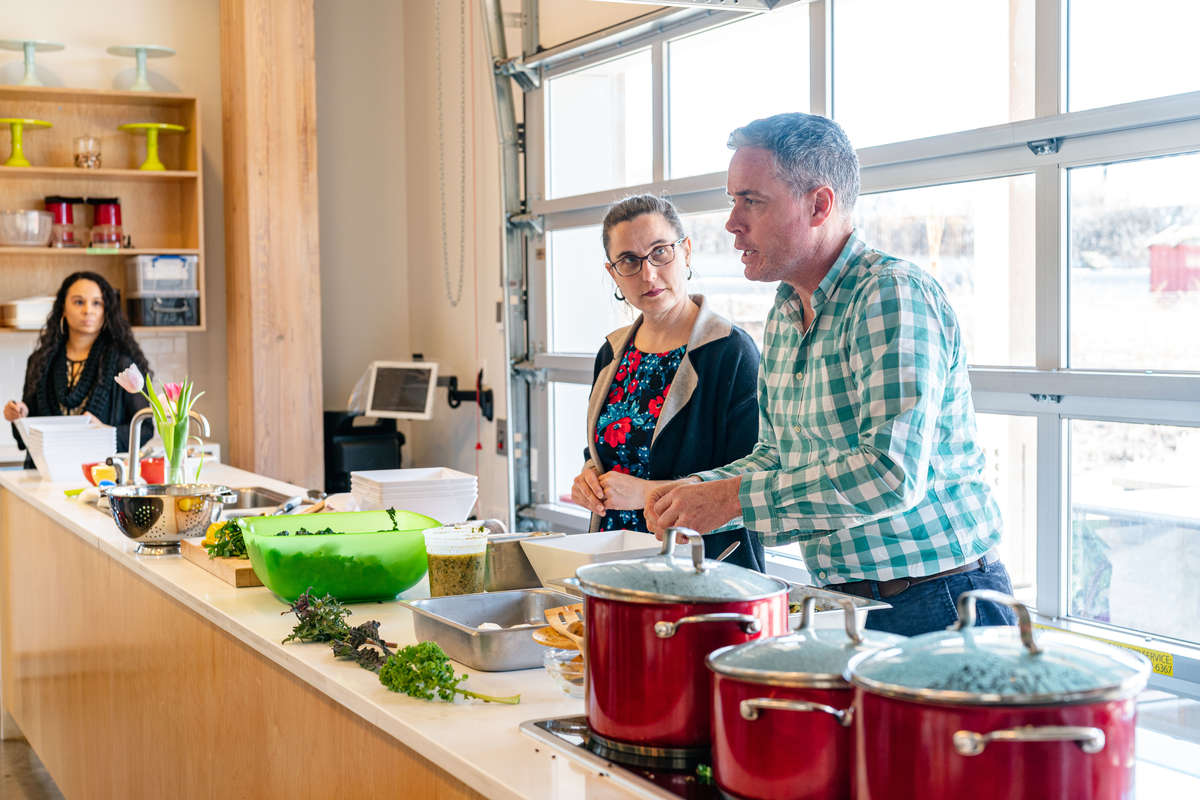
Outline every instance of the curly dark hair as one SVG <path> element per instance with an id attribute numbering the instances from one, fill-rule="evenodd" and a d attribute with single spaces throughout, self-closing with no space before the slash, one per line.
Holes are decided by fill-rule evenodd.
<path id="1" fill-rule="evenodd" d="M 66 341 L 64 310 L 65 301 L 69 288 L 79 280 L 88 280 L 97 284 L 101 291 L 105 312 L 105 318 L 97 342 L 108 341 L 119 351 L 127 353 L 143 374 L 149 374 L 149 363 L 142 350 L 134 338 L 131 326 L 122 311 L 117 292 L 103 276 L 91 271 L 78 271 L 65 278 L 58 290 L 51 310 L 41 331 L 27 370 L 23 396 L 28 396 L 40 386 L 50 362 L 56 352 Z"/>

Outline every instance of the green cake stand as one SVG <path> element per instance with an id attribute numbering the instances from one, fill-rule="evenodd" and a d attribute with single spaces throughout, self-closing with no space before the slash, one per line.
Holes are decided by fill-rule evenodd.
<path id="1" fill-rule="evenodd" d="M 12 167 L 31 167 L 30 163 L 23 153 L 23 133 L 25 128 L 47 128 L 52 127 L 51 123 L 46 121 L 26 118 L 0 118 L 0 124 L 9 124 L 12 138 L 12 147 L 10 156 L 2 165 Z"/>
<path id="2" fill-rule="evenodd" d="M 63 43 L 38 40 L 0 39 L 0 49 L 24 52 L 24 77 L 19 85 L 36 86 L 43 86 L 42 82 L 37 78 L 35 70 L 35 53 L 40 52 L 60 51 L 66 48 Z"/>
<path id="3" fill-rule="evenodd" d="M 120 125 L 118 129 L 128 133 L 145 135 L 147 144 L 146 148 L 147 152 L 145 161 L 140 165 L 139 170 L 165 170 L 166 168 L 159 158 L 158 151 L 158 137 L 160 132 L 171 133 L 182 133 L 187 131 L 186 127 L 179 125 L 167 123 L 131 123 Z"/>

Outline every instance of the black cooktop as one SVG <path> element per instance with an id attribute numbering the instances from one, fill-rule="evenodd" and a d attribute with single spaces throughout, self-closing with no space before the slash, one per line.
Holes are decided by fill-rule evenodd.
<path id="1" fill-rule="evenodd" d="M 711 778 L 701 778 L 696 770 L 675 771 L 625 765 L 614 762 L 594 752 L 588 746 L 589 729 L 584 715 L 525 722 L 520 727 L 522 731 L 568 757 L 627 787 L 641 792 L 644 796 L 666 800 L 685 798 L 689 800 L 720 800 L 723 795 Z"/>

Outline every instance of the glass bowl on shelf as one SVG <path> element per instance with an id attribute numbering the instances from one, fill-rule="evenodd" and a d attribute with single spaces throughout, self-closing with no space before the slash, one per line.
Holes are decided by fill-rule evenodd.
<path id="1" fill-rule="evenodd" d="M 7 246 L 43 247 L 49 244 L 53 228 L 53 216 L 50 212 L 35 210 L 0 210 L 0 245 Z"/>
<path id="2" fill-rule="evenodd" d="M 584 697 L 585 685 L 585 665 L 582 653 L 575 649 L 564 649 L 548 648 L 543 656 L 543 662 L 546 670 L 551 676 L 562 691 L 571 697 L 578 698 Z"/>

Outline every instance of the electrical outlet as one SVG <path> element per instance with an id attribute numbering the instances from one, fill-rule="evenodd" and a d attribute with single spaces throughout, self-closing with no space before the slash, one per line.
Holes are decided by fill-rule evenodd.
<path id="1" fill-rule="evenodd" d="M 496 454 L 502 456 L 507 454 L 507 427 L 506 420 L 502 418 L 497 418 L 495 422 L 496 432 Z"/>

